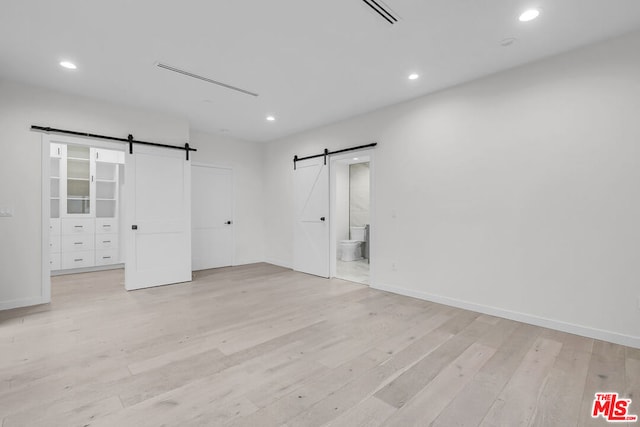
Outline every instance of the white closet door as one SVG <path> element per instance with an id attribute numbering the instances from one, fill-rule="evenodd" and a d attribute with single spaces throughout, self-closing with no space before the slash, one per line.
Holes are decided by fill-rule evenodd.
<path id="1" fill-rule="evenodd" d="M 191 217 L 190 213 L 191 179 L 191 168 L 184 151 L 140 145 L 134 145 L 133 154 L 127 154 L 125 160 L 125 174 L 127 210 L 126 232 L 127 242 L 125 277 L 125 288 L 131 290 L 187 281 L 191 281 Z"/>
<path id="2" fill-rule="evenodd" d="M 198 165 L 192 165 L 192 270 L 200 270 L 228 266 L 232 265 L 234 248 L 233 235 L 233 173 L 232 169 Z"/>
<path id="3" fill-rule="evenodd" d="M 329 181 L 328 166 L 324 164 L 324 157 L 316 158 L 298 162 L 294 174 L 294 201 L 295 217 L 294 240 L 294 270 L 323 277 L 329 277 L 329 190 Z"/>

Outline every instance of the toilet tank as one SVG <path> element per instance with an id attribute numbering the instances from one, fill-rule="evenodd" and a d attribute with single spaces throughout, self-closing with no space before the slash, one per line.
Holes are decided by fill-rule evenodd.
<path id="1" fill-rule="evenodd" d="M 364 241 L 365 239 L 365 227 L 350 227 L 350 238 L 351 240 Z"/>

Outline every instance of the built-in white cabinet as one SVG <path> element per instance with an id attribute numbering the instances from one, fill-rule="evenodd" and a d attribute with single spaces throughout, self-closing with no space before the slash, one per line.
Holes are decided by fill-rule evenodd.
<path id="1" fill-rule="evenodd" d="M 117 216 L 119 195 L 119 164 L 123 162 L 124 153 L 107 150 L 97 149 L 95 152 L 95 185 L 96 203 L 95 208 L 96 218 L 114 218 Z"/>
<path id="2" fill-rule="evenodd" d="M 51 170 L 50 264 L 52 270 L 63 270 L 107 265 L 120 263 L 119 229 L 120 169 L 124 163 L 124 153 L 116 151 L 77 145 L 52 143 L 50 152 Z"/>
<path id="3" fill-rule="evenodd" d="M 113 218 L 96 218 L 95 223 L 95 264 L 99 266 L 113 264 L 119 262 L 119 222 Z"/>
<path id="4" fill-rule="evenodd" d="M 61 270 L 61 222 L 60 218 L 51 218 L 50 221 L 49 228 L 50 238 L 49 242 L 50 246 L 50 270 Z"/>
<path id="5" fill-rule="evenodd" d="M 61 176 L 63 167 L 62 166 L 62 159 L 66 154 L 66 145 L 51 143 L 50 146 L 50 213 L 51 218 L 60 218 L 61 208 L 62 203 L 61 196 Z"/>

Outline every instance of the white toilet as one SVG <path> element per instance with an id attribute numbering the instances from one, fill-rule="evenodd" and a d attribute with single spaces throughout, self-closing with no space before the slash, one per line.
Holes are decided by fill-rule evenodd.
<path id="1" fill-rule="evenodd" d="M 350 234 L 351 240 L 339 240 L 340 258 L 343 261 L 355 261 L 363 258 L 362 245 L 365 240 L 365 227 L 350 227 Z"/>

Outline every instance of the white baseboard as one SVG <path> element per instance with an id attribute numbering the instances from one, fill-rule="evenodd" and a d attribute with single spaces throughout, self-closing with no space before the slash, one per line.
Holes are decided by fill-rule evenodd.
<path id="1" fill-rule="evenodd" d="M 272 258 L 266 258 L 264 262 L 285 268 L 289 269 L 293 268 L 291 263 L 289 262 L 284 261 Z"/>
<path id="2" fill-rule="evenodd" d="M 241 266 L 253 264 L 263 263 L 266 262 L 262 259 L 255 259 L 253 260 L 242 260 L 233 264 L 233 266 Z"/>
<path id="3" fill-rule="evenodd" d="M 88 267 L 72 269 L 62 270 L 52 270 L 50 274 L 52 277 L 56 276 L 74 274 L 93 272 L 104 271 L 118 269 L 125 269 L 125 263 L 119 263 L 121 264 L 116 264 L 101 266 Z"/>
<path id="4" fill-rule="evenodd" d="M 21 299 L 6 301 L 0 301 L 0 311 L 37 305 L 50 303 L 50 300 L 43 297 L 38 297 L 34 298 L 29 298 Z"/>
<path id="5" fill-rule="evenodd" d="M 627 335 L 565 322 L 541 317 L 529 314 L 507 310 L 495 307 L 478 304 L 470 302 L 403 288 L 387 285 L 376 284 L 371 286 L 372 288 L 437 303 L 495 316 L 534 325 L 591 338 L 605 341 L 630 347 L 640 348 L 640 337 Z"/>

